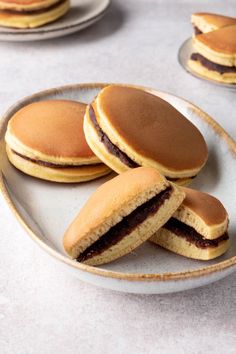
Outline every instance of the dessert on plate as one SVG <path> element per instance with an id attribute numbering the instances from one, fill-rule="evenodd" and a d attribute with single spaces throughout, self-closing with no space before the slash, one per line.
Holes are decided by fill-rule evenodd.
<path id="1" fill-rule="evenodd" d="M 236 84 L 236 19 L 228 17 L 212 14 L 192 14 L 192 22 L 197 34 L 192 38 L 194 51 L 188 61 L 188 65 L 193 71 L 202 76 L 224 83 Z"/>
<path id="2" fill-rule="evenodd" d="M 208 260 L 219 256 L 226 252 L 229 246 L 228 225 L 228 215 L 220 201 L 206 193 L 179 186 L 189 183 L 199 172 L 206 163 L 208 155 L 207 145 L 200 131 L 186 118 L 168 102 L 145 90 L 122 84 L 107 86 L 99 92 L 95 99 L 88 104 L 70 100 L 57 100 L 37 101 L 18 109 L 9 120 L 5 136 L 7 157 L 13 166 L 28 175 L 48 181 L 68 183 L 89 181 L 110 173 L 112 169 L 120 174 L 99 187 L 90 197 L 64 233 L 63 245 L 67 254 L 78 262 L 94 266 L 108 263 L 129 253 L 148 240 L 182 256 L 202 260 Z M 216 30 L 205 35 L 220 31 Z M 232 28 L 228 26 L 221 30 Z"/>

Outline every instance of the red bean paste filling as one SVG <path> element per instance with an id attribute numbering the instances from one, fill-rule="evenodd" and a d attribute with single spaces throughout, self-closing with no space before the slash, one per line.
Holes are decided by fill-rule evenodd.
<path id="1" fill-rule="evenodd" d="M 127 166 L 131 168 L 139 167 L 141 165 L 139 165 L 131 159 L 123 152 L 117 147 L 113 144 L 106 134 L 103 132 L 98 123 L 96 117 L 93 107 L 90 105 L 89 109 L 89 113 L 90 119 L 99 137 L 101 142 L 104 144 L 109 152 L 118 158 Z"/>
<path id="2" fill-rule="evenodd" d="M 24 159 L 37 164 L 44 167 L 55 168 L 59 168 L 57 169 L 64 168 L 76 168 L 86 166 L 84 165 L 75 165 L 57 164 L 48 162 L 40 160 L 33 159 L 25 156 L 13 150 L 12 151 L 13 153 L 19 156 Z M 99 164 L 92 164 L 92 166 L 98 166 L 102 164 L 97 163 Z"/>
<path id="3" fill-rule="evenodd" d="M 198 27 L 194 26 L 193 27 L 195 36 L 196 35 L 198 35 L 203 33 Z"/>
<path id="4" fill-rule="evenodd" d="M 84 166 L 85 165 L 74 165 L 58 164 L 52 163 L 45 161 L 33 159 L 23 155 L 11 149 L 12 152 L 17 155 L 24 159 L 45 167 L 54 168 L 76 168 Z M 170 181 L 175 182 L 179 180 L 179 178 L 177 178 L 165 177 Z M 92 164 L 92 166 L 98 166 L 102 164 L 100 163 L 96 163 L 98 164 Z M 192 179 L 196 177 L 197 176 L 192 176 L 194 177 L 187 177 L 191 179 Z"/>
<path id="5" fill-rule="evenodd" d="M 181 181 L 179 180 L 186 179 L 184 178 L 178 178 L 166 177 L 169 181 L 174 182 Z M 197 176 L 195 175 L 196 176 L 186 177 L 187 180 L 188 179 L 193 179 Z"/>
<path id="6" fill-rule="evenodd" d="M 221 74 L 228 73 L 236 73 L 236 67 L 231 67 L 218 64 L 214 63 L 210 61 L 200 54 L 198 53 L 193 53 L 191 56 L 191 60 L 198 61 L 205 67 L 209 70 L 214 71 L 216 71 Z"/>
<path id="7" fill-rule="evenodd" d="M 180 237 L 186 238 L 185 239 L 189 242 L 195 244 L 196 247 L 200 248 L 217 247 L 219 244 L 221 242 L 229 239 L 228 233 L 226 232 L 221 236 L 213 240 L 210 240 L 206 239 L 193 228 L 186 224 L 172 217 L 168 221 L 163 227 L 164 228 L 170 231 Z"/>
<path id="8" fill-rule="evenodd" d="M 77 261 L 79 262 L 83 262 L 87 260 L 100 254 L 123 239 L 123 238 L 131 233 L 136 227 L 142 223 L 149 217 L 155 214 L 167 199 L 169 199 L 173 191 L 172 187 L 170 186 L 143 204 L 138 207 L 118 223 L 112 227 L 103 235 L 83 252 L 78 256 Z"/>
<path id="9" fill-rule="evenodd" d="M 11 9 L 1 10 L 0 11 L 1 12 L 12 14 L 21 15 L 39 15 L 47 12 L 52 10 L 60 5 L 66 1 L 64 0 L 62 0 L 48 7 L 40 9 L 35 9 L 28 10 L 24 9 L 18 10 Z"/>

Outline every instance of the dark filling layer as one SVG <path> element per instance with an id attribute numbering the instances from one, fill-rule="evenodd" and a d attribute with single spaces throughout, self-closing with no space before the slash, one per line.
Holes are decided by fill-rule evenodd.
<path id="1" fill-rule="evenodd" d="M 204 33 L 198 28 L 199 27 L 194 26 L 193 25 L 194 34 L 197 35 Z"/>
<path id="2" fill-rule="evenodd" d="M 230 239 L 227 232 L 225 233 L 221 236 L 216 239 L 212 240 L 208 240 L 206 239 L 193 228 L 178 220 L 172 217 L 163 227 L 164 228 L 170 231 L 178 236 L 185 238 L 188 242 L 195 244 L 196 247 L 200 248 L 217 247 L 220 242 Z"/>
<path id="3" fill-rule="evenodd" d="M 46 8 L 33 10 L 26 10 L 22 9 L 18 11 L 16 10 L 0 10 L 0 12 L 3 12 L 7 14 L 12 14 L 21 15 L 19 14 L 26 15 L 39 15 L 47 12 L 52 10 L 60 5 L 66 1 L 67 0 L 62 0 Z"/>
<path id="4" fill-rule="evenodd" d="M 209 70 L 214 71 L 216 71 L 221 74 L 228 73 L 236 73 L 236 67 L 231 67 L 218 64 L 214 63 L 210 61 L 200 54 L 198 53 L 193 53 L 191 56 L 191 60 L 198 61 L 205 67 Z"/>
<path id="5" fill-rule="evenodd" d="M 109 152 L 118 158 L 126 165 L 131 168 L 139 167 L 139 165 L 131 159 L 123 152 L 117 147 L 113 144 L 106 134 L 103 132 L 98 123 L 96 117 L 93 107 L 90 105 L 89 109 L 89 113 L 90 119 L 101 141 L 106 147 Z"/>
<path id="6" fill-rule="evenodd" d="M 32 162 L 45 167 L 54 168 L 75 168 L 82 167 L 80 164 L 79 166 L 77 165 L 59 164 L 52 163 L 40 160 L 33 159 L 25 156 L 13 150 L 12 151 L 13 153 L 19 156 L 24 159 Z M 100 164 L 94 164 L 91 166 L 95 166 Z M 83 166 L 85 166 L 84 164 Z"/>
<path id="7" fill-rule="evenodd" d="M 168 188 L 161 192 L 157 195 L 148 201 L 136 208 L 135 210 L 125 217 L 119 223 L 114 226 L 103 235 L 95 242 L 83 252 L 79 256 L 76 261 L 82 262 L 87 260 L 92 257 L 96 256 L 100 254 L 110 247 L 116 244 L 120 241 L 126 236 L 130 234 L 136 227 L 142 223 L 149 217 L 157 212 L 166 199 L 169 199 L 173 190 L 172 187 L 168 187 Z"/>
<path id="8" fill-rule="evenodd" d="M 179 180 L 186 179 L 193 179 L 197 176 L 195 175 L 196 176 L 187 177 L 183 178 L 185 177 L 181 178 L 178 178 L 166 177 L 169 181 L 174 182 L 181 181 Z"/>

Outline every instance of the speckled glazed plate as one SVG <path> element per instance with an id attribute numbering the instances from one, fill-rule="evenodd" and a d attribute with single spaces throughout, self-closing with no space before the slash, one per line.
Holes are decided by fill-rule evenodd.
<path id="1" fill-rule="evenodd" d="M 27 41 L 44 40 L 64 36 L 81 30 L 91 25 L 99 20 L 103 17 L 107 10 L 110 4 L 110 0 L 71 0 L 71 6 L 67 14 L 61 18 L 53 22 L 41 27 L 33 29 L 16 29 L 12 28 L 0 27 L 0 41 Z"/>
<path id="2" fill-rule="evenodd" d="M 221 83 L 221 82 L 208 78 L 197 73 L 190 68 L 188 64 L 188 61 L 191 55 L 194 51 L 194 49 L 192 43 L 192 38 L 189 38 L 182 44 L 179 50 L 178 55 L 178 60 L 181 66 L 189 73 L 193 76 L 197 78 L 208 82 L 215 85 L 221 86 L 225 88 L 235 90 L 236 88 L 236 84 Z"/>
<path id="3" fill-rule="evenodd" d="M 18 110 L 31 102 L 50 99 L 71 99 L 89 103 L 105 84 L 80 84 L 47 90 L 23 99 L 10 108 L 7 113 L 3 116 L 0 131 L 0 163 L 1 167 L 0 186 L 2 193 L 14 216 L 19 220 L 33 240 L 45 251 L 58 261 L 58 272 L 62 266 L 80 279 L 105 288 L 134 293 L 163 293 L 174 292 L 197 287 L 219 280 L 236 270 L 236 218 L 235 211 L 236 195 L 235 182 L 236 160 L 236 144 L 215 121 L 197 107 L 181 98 L 155 90 L 145 89 L 168 101 L 180 111 L 200 129 L 206 139 L 209 149 L 209 160 L 206 166 L 193 183 L 193 187 L 206 191 L 220 198 L 229 212 L 231 244 L 230 249 L 225 255 L 209 262 L 192 260 L 176 255 L 148 242 L 131 254 L 109 264 L 98 267 L 93 267 L 81 264 L 67 257 L 63 249 L 62 242 L 64 231 L 83 205 L 86 200 L 97 187 L 111 176 L 87 183 L 67 185 L 45 182 L 25 175 L 11 166 L 7 159 L 5 151 L 4 138 L 8 120 Z"/>

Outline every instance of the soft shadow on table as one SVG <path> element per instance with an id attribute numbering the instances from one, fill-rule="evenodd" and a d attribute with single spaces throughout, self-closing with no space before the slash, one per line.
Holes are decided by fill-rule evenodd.
<path id="1" fill-rule="evenodd" d="M 121 28 L 125 20 L 125 13 L 119 3 L 112 2 L 108 11 L 103 18 L 89 27 L 70 35 L 62 37 L 44 41 L 34 42 L 34 46 L 39 45 L 42 49 L 45 43 L 45 48 L 49 44 L 53 46 L 63 45 L 63 49 L 67 46 L 71 46 L 72 42 L 81 43 L 85 43 L 96 42 L 108 36 L 112 35 Z"/>
<path id="2" fill-rule="evenodd" d="M 91 42 L 100 40 L 104 37 L 112 35 L 115 32 L 119 30 L 125 21 L 125 17 L 126 15 L 119 3 L 112 2 L 108 11 L 103 18 L 93 25 L 83 30 L 72 35 L 67 37 L 69 43 L 71 41 L 77 40 L 81 42 Z M 57 38 L 56 41 L 60 41 Z"/>
<path id="3" fill-rule="evenodd" d="M 153 313 L 161 311 L 164 312 L 165 316 L 172 315 L 175 313 L 180 313 L 186 319 L 195 316 L 200 318 L 205 315 L 213 316 L 217 313 L 218 316 L 223 316 L 230 313 L 233 315 L 233 305 L 235 302 L 236 278 L 236 272 L 219 281 L 203 287 L 171 294 L 149 295 L 145 295 L 127 294 L 109 290 L 102 289 L 94 286 L 79 282 L 77 287 L 81 288 L 81 284 L 85 287 L 91 287 L 91 292 L 93 292 L 99 308 L 99 298 L 110 303 L 118 304 L 118 303 L 136 308 L 141 308 L 145 312 L 147 317 L 153 317 Z"/>

